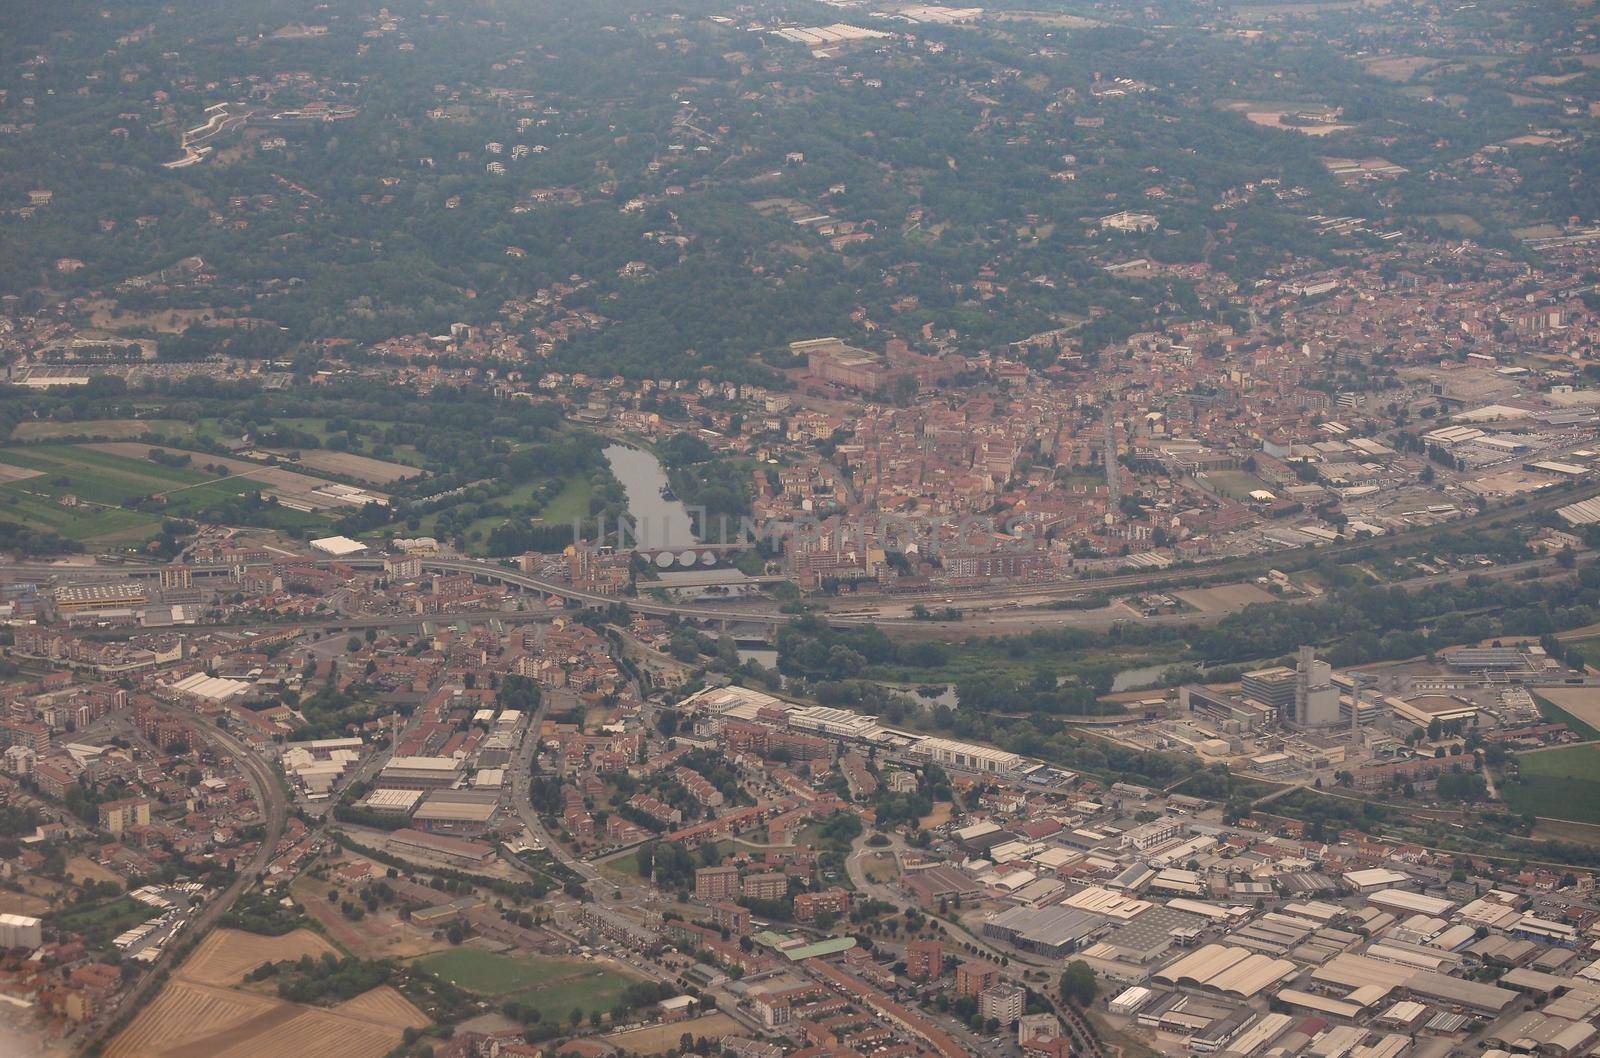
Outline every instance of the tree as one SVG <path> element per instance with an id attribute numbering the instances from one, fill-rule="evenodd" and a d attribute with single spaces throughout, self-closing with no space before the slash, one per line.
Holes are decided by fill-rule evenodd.
<path id="1" fill-rule="evenodd" d="M 1075 960 L 1066 967 L 1061 976 L 1059 984 L 1060 992 L 1063 999 L 1080 1007 L 1087 1007 L 1093 1002 L 1098 990 L 1095 973 L 1088 964 L 1080 960 Z"/>

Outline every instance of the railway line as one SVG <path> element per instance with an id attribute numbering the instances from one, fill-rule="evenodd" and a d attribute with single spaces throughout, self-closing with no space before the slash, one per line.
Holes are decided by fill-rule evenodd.
<path id="1" fill-rule="evenodd" d="M 1124 618 L 1087 611 L 1047 611 L 1050 602 L 1098 594 L 1197 583 L 1212 583 L 1261 574 L 1295 552 L 1250 556 L 1200 566 L 1109 575 L 1059 583 L 1001 585 L 974 592 L 950 588 L 927 596 L 903 594 L 856 595 L 836 605 L 811 612 L 836 628 L 871 624 L 929 631 L 931 623 L 889 612 L 931 597 L 966 613 L 1005 609 L 1015 612 L 987 622 L 992 627 L 1019 623 L 1033 627 L 1052 622 L 1092 625 Z M 484 561 L 447 556 L 424 559 L 426 570 L 470 574 L 546 595 L 557 595 L 595 608 L 619 604 L 641 614 L 731 625 L 742 624 L 774 628 L 790 622 L 796 615 L 773 610 L 665 602 L 649 598 L 602 595 Z M 1518 504 L 1498 507 L 1461 519 L 1386 537 L 1331 545 L 1313 552 L 1317 557 L 1334 559 L 1357 552 L 1393 551 L 1414 547 L 1435 534 L 1490 528 L 1600 495 L 1600 486 L 1563 490 Z M 77 583 L 157 575 L 159 567 L 149 563 L 83 564 L 17 562 L 0 564 L 0 580 L 46 579 Z M 379 618 L 331 618 L 310 623 L 332 627 L 365 627 Z M 370 569 L 380 563 L 374 558 L 317 560 L 319 565 L 341 564 Z M 1213 620 L 1216 614 L 1177 614 L 1150 620 Z M 193 566 L 199 576 L 227 574 L 226 566 Z M 509 619 L 526 619 L 526 615 L 505 614 Z M 1442 578 L 1417 578 L 1435 582 Z"/>

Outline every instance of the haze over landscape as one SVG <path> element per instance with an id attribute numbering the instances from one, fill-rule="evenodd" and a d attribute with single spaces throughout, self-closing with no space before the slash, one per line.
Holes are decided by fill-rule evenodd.
<path id="1" fill-rule="evenodd" d="M 1586 1058 L 1600 1049 L 1600 12 L 1578 0 L 1006 0 L 976 8 L 882 0 L 596 0 L 258 0 L 11 4 L 0 28 L 0 1055 L 142 1058 L 1155 1058 Z"/>

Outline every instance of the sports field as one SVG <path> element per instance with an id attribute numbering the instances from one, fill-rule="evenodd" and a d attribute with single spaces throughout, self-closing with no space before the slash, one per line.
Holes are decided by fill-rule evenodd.
<path id="1" fill-rule="evenodd" d="M 742 1028 L 740 1023 L 725 1013 L 718 1012 L 689 1020 L 652 1025 L 605 1037 L 604 1041 L 617 1047 L 623 1054 L 648 1055 L 663 1053 L 678 1047 L 684 1035 L 715 1040 L 739 1033 Z"/>
<path id="2" fill-rule="evenodd" d="M 457 948 L 421 957 L 413 965 L 434 974 L 466 990 L 500 1000 L 513 1000 L 536 1007 L 545 1019 L 565 1020 L 575 1008 L 587 1016 L 591 1011 L 608 1012 L 621 999 L 626 988 L 638 978 L 623 974 L 611 963 L 530 955 L 507 956 L 472 948 Z"/>
<path id="3" fill-rule="evenodd" d="M 1506 803 L 1516 811 L 1549 818 L 1600 824 L 1600 742 L 1518 754 L 1517 761 L 1523 781 L 1519 783 L 1506 783 L 1502 791 Z"/>

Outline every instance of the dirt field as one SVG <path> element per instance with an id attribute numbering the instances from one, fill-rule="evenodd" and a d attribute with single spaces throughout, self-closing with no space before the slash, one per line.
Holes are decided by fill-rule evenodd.
<path id="1" fill-rule="evenodd" d="M 1189 590 L 1175 593 L 1180 600 L 1197 610 L 1204 612 L 1228 611 L 1254 603 L 1274 601 L 1275 596 L 1252 584 L 1237 584 Z"/>
<path id="2" fill-rule="evenodd" d="M 112 302 L 104 300 L 90 304 L 90 321 L 93 327 L 105 330 L 118 330 L 137 327 L 178 334 L 193 323 L 202 321 L 214 313 L 210 309 L 180 309 L 149 313 L 127 313 L 118 311 Z"/>
<path id="3" fill-rule="evenodd" d="M 383 985 L 332 1008 L 335 1012 L 407 1027 L 423 1028 L 429 1023 L 428 1018 L 394 988 Z"/>
<path id="4" fill-rule="evenodd" d="M 697 1018 L 641 1028 L 602 1038 L 628 1054 L 652 1054 L 661 1053 L 676 1047 L 685 1033 L 713 1040 L 740 1033 L 742 1025 L 730 1016 L 720 1012 Z"/>
<path id="5" fill-rule="evenodd" d="M 246 461 L 190 451 L 195 467 L 211 464 L 226 466 L 232 476 L 242 477 L 260 483 L 263 491 L 272 493 L 289 502 L 316 510 L 331 510 L 352 511 L 356 507 L 338 501 L 317 490 L 333 486 L 329 481 L 280 468 L 268 467 Z M 127 458 L 148 459 L 149 446 L 133 442 L 108 442 L 91 444 L 84 447 Z M 374 492 L 369 496 L 383 500 L 388 498 L 382 494 Z M 180 449 L 166 449 L 174 454 L 186 454 Z"/>
<path id="6" fill-rule="evenodd" d="M 126 879 L 114 872 L 80 855 L 66 862 L 66 874 L 75 879 L 108 882 L 121 886 L 125 884 Z"/>
<path id="7" fill-rule="evenodd" d="M 50 440 L 66 437 L 95 437 L 110 440 L 139 437 L 149 433 L 168 435 L 190 432 L 187 424 L 175 420 L 159 419 L 108 419 L 71 422 L 43 421 L 20 422 L 13 431 L 12 439 L 21 441 Z"/>
<path id="8" fill-rule="evenodd" d="M 40 897 L 24 893 L 7 892 L 0 892 L 0 913 L 17 914 L 42 917 L 50 912 L 54 906 L 51 902 Z"/>
<path id="9" fill-rule="evenodd" d="M 864 856 L 860 862 L 863 872 L 868 880 L 875 884 L 883 884 L 893 882 L 900 874 L 897 858 L 892 852 L 880 851 Z"/>
<path id="10" fill-rule="evenodd" d="M 219 929 L 209 935 L 176 973 L 181 978 L 208 985 L 230 986 L 236 984 L 248 973 L 263 963 L 297 959 L 306 954 L 318 957 L 324 954 L 340 955 L 336 948 L 315 933 L 303 929 L 278 937 L 267 937 L 240 931 Z"/>
<path id="11" fill-rule="evenodd" d="M 1008 11 L 1004 12 L 994 12 L 989 16 L 992 20 L 1001 22 L 1012 21 L 1026 21 L 1064 28 L 1075 29 L 1090 28 L 1106 25 L 1103 21 L 1068 14 L 1033 11 Z"/>
<path id="12" fill-rule="evenodd" d="M 1548 486 L 1554 482 L 1551 476 L 1520 470 L 1504 470 L 1464 484 L 1466 488 L 1482 496 L 1508 496 L 1535 491 Z"/>
<path id="13" fill-rule="evenodd" d="M 1581 687 L 1548 687 L 1539 689 L 1539 694 L 1569 714 L 1592 727 L 1600 729 L 1600 687 Z"/>
<path id="14" fill-rule="evenodd" d="M 434 942 L 430 933 L 401 922 L 393 912 L 385 910 L 367 916 L 359 925 L 351 922 L 326 900 L 327 884 L 301 877 L 291 888 L 291 893 L 324 928 L 330 937 L 353 955 L 366 958 L 388 958 L 403 959 L 425 954 L 446 946 L 445 942 Z"/>
<path id="15" fill-rule="evenodd" d="M 1393 56 L 1367 60 L 1362 64 L 1369 73 L 1378 78 L 1395 82 L 1405 82 L 1411 80 L 1421 71 L 1437 63 L 1437 60 L 1424 57 Z"/>
<path id="16" fill-rule="evenodd" d="M 42 472 L 34 469 L 15 466 L 10 464 L 0 463 L 0 485 L 26 480 L 35 477 L 41 476 Z"/>
<path id="17" fill-rule="evenodd" d="M 385 485 L 408 477 L 419 476 L 422 472 L 413 467 L 350 453 L 327 450 L 302 451 L 299 463 L 305 467 L 379 485 Z"/>
<path id="18" fill-rule="evenodd" d="M 104 1051 L 108 1058 L 381 1058 L 401 1042 L 405 1027 L 427 1019 L 412 1007 L 406 1022 L 397 1021 L 392 1013 L 383 1016 L 306 1007 L 266 997 L 174 979 Z M 366 997 L 359 997 L 344 1006 L 363 1003 Z M 396 994 L 394 1000 L 411 1006 Z"/>
<path id="19" fill-rule="evenodd" d="M 331 1009 L 314 1008 L 227 987 L 261 962 L 337 952 L 317 935 L 303 929 L 277 939 L 229 930 L 220 930 L 210 935 L 178 970 L 173 979 L 106 1048 L 105 1058 L 383 1058 L 401 1041 L 405 1028 L 426 1026 L 428 1018 L 391 987 L 382 986 Z"/>
<path id="20" fill-rule="evenodd" d="M 953 817 L 953 807 L 950 802 L 937 802 L 930 813 L 919 821 L 919 825 L 926 829 L 934 828 L 949 822 Z"/>
<path id="21" fill-rule="evenodd" d="M 1311 137 L 1320 137 L 1347 130 L 1354 126 L 1335 124 L 1299 125 L 1291 124 L 1283 122 L 1284 112 L 1278 111 L 1247 111 L 1245 115 L 1250 122 L 1259 126 L 1300 133 Z"/>

